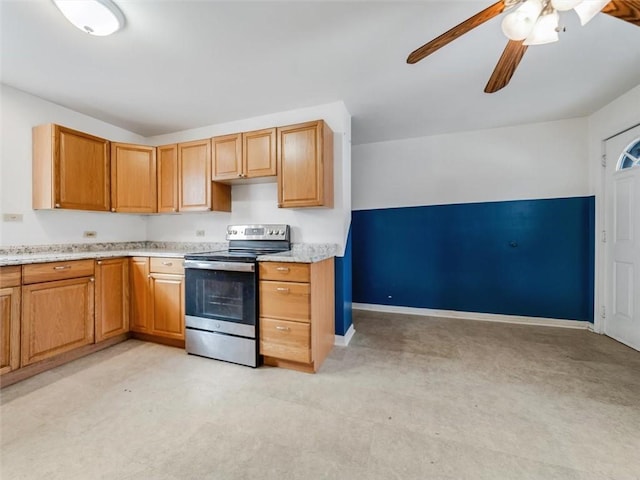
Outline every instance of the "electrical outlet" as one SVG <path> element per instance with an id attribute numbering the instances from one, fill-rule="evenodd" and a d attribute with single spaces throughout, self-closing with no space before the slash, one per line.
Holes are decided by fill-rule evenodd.
<path id="1" fill-rule="evenodd" d="M 205 230 L 196 230 L 196 236 L 199 237 L 204 237 L 205 235 Z"/>
<path id="2" fill-rule="evenodd" d="M 21 214 L 17 214 L 10 213 L 6 214 L 3 214 L 3 222 L 22 222 L 23 220 L 23 215 Z"/>
<path id="3" fill-rule="evenodd" d="M 84 231 L 83 236 L 83 237 L 88 238 L 96 238 L 97 236 L 97 232 L 95 231 Z"/>

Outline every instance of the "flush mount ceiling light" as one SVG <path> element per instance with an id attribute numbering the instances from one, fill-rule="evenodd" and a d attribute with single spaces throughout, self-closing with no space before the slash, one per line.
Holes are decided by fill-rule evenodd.
<path id="1" fill-rule="evenodd" d="M 508 10 L 511 10 L 502 20 L 502 30 L 509 41 L 500 58 L 484 91 L 488 93 L 493 93 L 503 88 L 509 83 L 525 52 L 530 45 L 539 45 L 559 41 L 559 33 L 565 30 L 561 23 L 560 15 L 573 9 L 583 26 L 600 12 L 640 27 L 640 0 L 499 0 L 441 35 L 413 51 L 407 59 L 407 63 L 416 63 L 444 46 L 475 28 Z"/>
<path id="2" fill-rule="evenodd" d="M 110 0 L 53 0 L 54 4 L 71 23 L 79 29 L 92 35 L 99 36 L 105 36 L 114 33 L 123 27 L 125 23 L 124 16 L 118 7 Z"/>

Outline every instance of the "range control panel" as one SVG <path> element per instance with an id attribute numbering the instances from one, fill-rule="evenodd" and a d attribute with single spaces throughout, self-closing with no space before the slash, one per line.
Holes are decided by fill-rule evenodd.
<path id="1" fill-rule="evenodd" d="M 290 229 L 289 225 L 281 224 L 260 224 L 256 225 L 230 225 L 227 227 L 226 240 L 284 240 L 288 241 L 290 238 Z"/>

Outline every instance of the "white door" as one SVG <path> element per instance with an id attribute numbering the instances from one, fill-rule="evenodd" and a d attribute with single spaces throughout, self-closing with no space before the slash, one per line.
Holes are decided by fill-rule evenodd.
<path id="1" fill-rule="evenodd" d="M 605 141 L 606 157 L 605 189 L 606 195 L 606 303 L 605 334 L 635 349 L 640 350 L 640 155 L 637 146 L 633 151 L 629 150 L 640 141 L 640 125 Z"/>

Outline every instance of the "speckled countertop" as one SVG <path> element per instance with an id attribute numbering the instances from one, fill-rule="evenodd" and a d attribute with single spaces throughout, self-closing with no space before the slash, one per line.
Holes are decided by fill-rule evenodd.
<path id="1" fill-rule="evenodd" d="M 118 243 L 84 244 L 11 247 L 0 249 L 0 266 L 17 265 L 58 261 L 110 258 L 128 256 L 167 257 L 182 257 L 187 253 L 221 250 L 228 248 L 228 244 L 224 242 L 212 243 L 142 242 L 122 242 Z M 292 251 L 258 257 L 258 261 L 270 261 L 312 263 L 318 262 L 336 255 L 338 251 L 338 244 L 292 244 Z"/>

